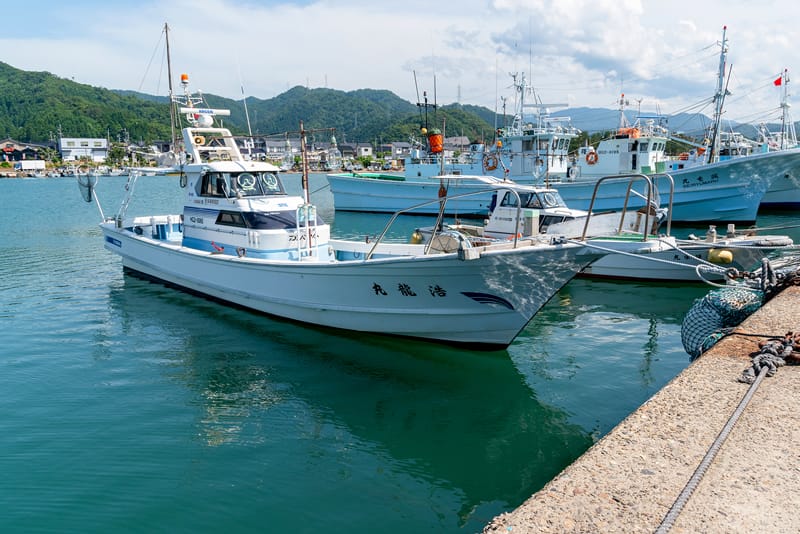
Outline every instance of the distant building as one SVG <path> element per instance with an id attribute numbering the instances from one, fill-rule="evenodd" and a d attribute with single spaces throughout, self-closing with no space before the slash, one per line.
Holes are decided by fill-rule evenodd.
<path id="1" fill-rule="evenodd" d="M 348 159 L 353 159 L 356 155 L 356 148 L 354 144 L 346 143 L 340 143 L 338 146 L 339 149 L 343 158 Z"/>
<path id="2" fill-rule="evenodd" d="M 390 159 L 402 159 L 407 156 L 411 154 L 411 143 L 407 142 L 393 142 L 390 146 Z"/>
<path id="3" fill-rule="evenodd" d="M 37 160 L 41 159 L 39 153 L 44 148 L 48 148 L 44 145 L 26 144 L 20 143 L 12 139 L 0 140 L 0 161 L 10 161 Z"/>
<path id="4" fill-rule="evenodd" d="M 371 144 L 367 143 L 357 143 L 355 150 L 357 157 L 369 157 L 373 156 L 373 148 Z"/>
<path id="5" fill-rule="evenodd" d="M 454 137 L 448 137 L 443 140 L 445 150 L 459 151 L 463 152 L 464 151 L 469 150 L 471 143 L 468 137 L 464 136 L 458 136 Z"/>
<path id="6" fill-rule="evenodd" d="M 95 162 L 104 162 L 108 155 L 108 141 L 104 138 L 63 138 L 59 138 L 58 149 L 61 155 L 61 159 L 66 162 L 71 161 L 77 161 L 83 159 L 89 159 Z"/>

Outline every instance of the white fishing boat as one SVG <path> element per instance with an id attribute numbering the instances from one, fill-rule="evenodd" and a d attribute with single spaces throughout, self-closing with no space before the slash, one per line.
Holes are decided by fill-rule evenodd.
<path id="1" fill-rule="evenodd" d="M 489 175 L 452 174 L 437 175 L 412 181 L 395 174 L 364 172 L 350 172 L 327 175 L 336 211 L 383 213 L 393 213 L 414 206 L 408 213 L 418 215 L 436 215 L 439 211 L 439 204 L 427 201 L 448 196 L 447 213 L 463 217 L 484 218 L 489 211 L 492 197 L 492 186 L 508 181 Z M 478 194 L 469 193 L 483 192 Z"/>
<path id="2" fill-rule="evenodd" d="M 243 159 L 229 129 L 213 126 L 214 117 L 228 112 L 195 106 L 185 77 L 184 96 L 178 100 L 178 114 L 189 122 L 182 130 L 184 153 L 179 154 L 180 183 L 184 200 L 183 212 L 130 217 L 126 215 L 138 173 L 132 171 L 126 185 L 127 194 L 116 216 L 103 217 L 101 224 L 105 248 L 121 257 L 124 271 L 238 306 L 314 325 L 469 345 L 478 348 L 505 348 L 548 300 L 580 270 L 602 254 L 555 236 L 546 235 L 478 246 L 457 231 L 448 233 L 449 241 L 437 248 L 423 244 L 391 243 L 383 235 L 373 242 L 331 239 L 329 226 L 319 219 L 308 198 L 307 173 L 303 174 L 304 196 L 287 195 L 277 173 L 280 169 L 268 163 Z M 87 198 L 97 200 L 91 180 L 81 183 Z M 305 149 L 305 134 L 301 127 L 301 143 Z"/>
<path id="3" fill-rule="evenodd" d="M 760 267 L 762 259 L 771 255 L 800 250 L 787 235 L 759 234 L 753 229 L 737 233 L 734 224 L 728 224 L 725 234 L 718 235 L 713 224 L 705 236 L 680 239 L 670 235 L 671 227 L 668 208 L 628 210 L 600 213 L 568 208 L 557 190 L 498 181 L 485 183 L 495 190 L 491 213 L 482 225 L 455 223 L 442 226 L 446 230 L 455 230 L 472 236 L 476 240 L 492 240 L 501 241 L 544 233 L 562 235 L 585 242 L 589 246 L 608 253 L 583 269 L 577 276 L 583 278 L 648 281 L 653 282 L 687 282 L 724 281 Z M 653 187 L 645 175 L 628 176 L 629 192 L 634 192 L 633 185 L 642 181 L 648 191 Z M 432 234 L 432 228 L 420 228 L 419 242 L 429 242 Z M 598 180 L 595 192 L 595 198 L 603 188 L 612 178 Z M 652 195 L 648 204 L 653 204 Z"/>
<path id="4" fill-rule="evenodd" d="M 796 252 L 800 249 L 788 235 L 759 234 L 753 231 L 737 231 L 734 224 L 729 224 L 727 233 L 717 236 L 715 225 L 710 226 L 706 236 L 681 239 L 669 236 L 654 236 L 648 240 L 651 246 L 643 255 L 609 254 L 597 260 L 585 268 L 577 277 L 586 278 L 647 281 L 652 282 L 698 282 L 709 281 L 720 282 L 739 277 L 760 267 L 762 259 L 778 254 Z M 612 237 L 590 239 L 590 243 L 614 250 Z"/>

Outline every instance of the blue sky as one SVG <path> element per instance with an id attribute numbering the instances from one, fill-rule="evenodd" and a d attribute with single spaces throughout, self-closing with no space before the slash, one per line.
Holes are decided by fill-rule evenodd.
<path id="1" fill-rule="evenodd" d="M 415 72 L 419 89 L 432 95 L 435 79 L 437 102 L 483 105 L 491 109 L 500 107 L 501 96 L 512 106 L 511 72 L 525 72 L 542 101 L 614 108 L 621 92 L 633 105 L 649 112 L 700 111 L 711 115 L 710 99 L 715 90 L 722 26 L 728 27 L 730 79 L 726 118 L 743 122 L 771 121 L 778 115 L 782 89 L 771 84 L 783 69 L 798 68 L 796 46 L 800 41 L 799 8 L 793 1 L 712 0 L 707 2 L 632 0 L 487 0 L 378 2 L 361 0 L 243 1 L 218 0 L 122 1 L 77 0 L 68 3 L 48 0 L 31 3 L 15 2 L 3 7 L 6 23 L 0 37 L 1 60 L 23 70 L 45 71 L 89 85 L 166 94 L 161 33 L 165 22 L 169 23 L 173 74 L 189 73 L 194 88 L 232 98 L 250 97 L 271 98 L 296 85 L 347 90 L 363 88 L 387 89 L 412 102 L 416 102 Z"/>

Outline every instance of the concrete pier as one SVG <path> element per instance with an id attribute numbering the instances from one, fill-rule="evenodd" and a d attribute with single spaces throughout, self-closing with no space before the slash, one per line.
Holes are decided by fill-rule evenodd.
<path id="1" fill-rule="evenodd" d="M 800 287 L 788 287 L 743 322 L 738 328 L 697 360 L 516 510 L 498 516 L 484 529 L 484 533 L 655 533 L 750 387 L 737 380 L 751 363 L 750 353 L 759 351 L 758 343 L 768 336 L 781 337 L 788 332 L 800 332 Z M 800 533 L 800 366 L 789 365 L 779 368 L 775 376 L 765 377 L 673 524 L 667 530 L 671 533 Z"/>

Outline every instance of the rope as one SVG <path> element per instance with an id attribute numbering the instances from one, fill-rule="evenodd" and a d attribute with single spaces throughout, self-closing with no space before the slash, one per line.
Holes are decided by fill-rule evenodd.
<path id="1" fill-rule="evenodd" d="M 772 376 L 777 372 L 777 368 L 786 365 L 788 359 L 792 354 L 795 344 L 800 343 L 800 334 L 795 335 L 790 331 L 781 339 L 771 339 L 765 342 L 759 343 L 760 351 L 752 358 L 752 365 L 744 371 L 738 381 L 743 383 L 752 384 L 758 375 L 766 369 L 767 376 Z"/>
<path id="2" fill-rule="evenodd" d="M 666 534 L 670 530 L 678 516 L 694 491 L 734 426 L 740 417 L 767 372 L 768 368 L 764 366 L 759 373 L 734 412 L 730 417 L 688 482 L 664 518 L 656 531 L 656 534 Z"/>

